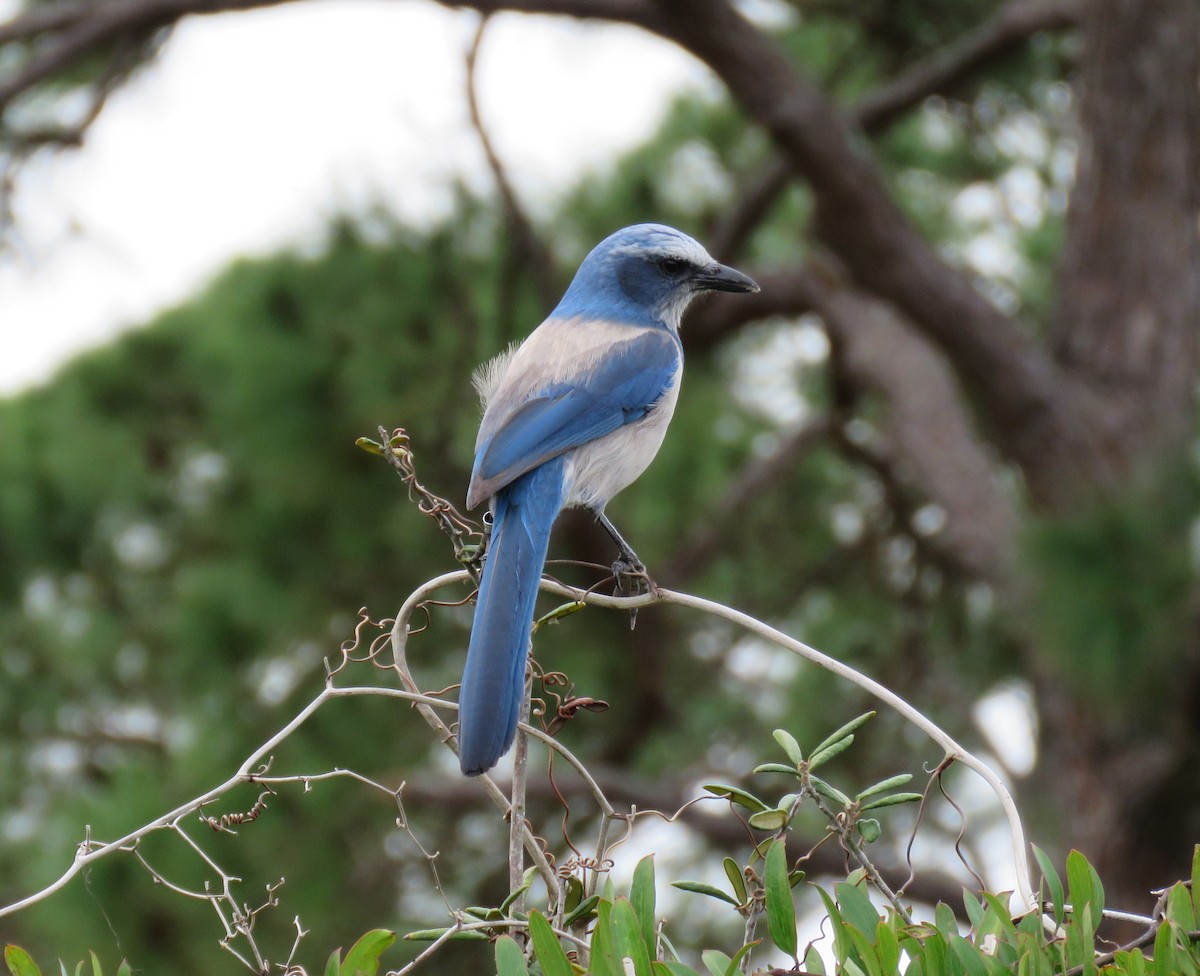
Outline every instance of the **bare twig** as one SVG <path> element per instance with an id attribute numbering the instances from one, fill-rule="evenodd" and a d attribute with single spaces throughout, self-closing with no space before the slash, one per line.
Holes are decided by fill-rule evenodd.
<path id="1" fill-rule="evenodd" d="M 518 890 L 522 884 L 524 871 L 523 840 L 526 827 L 526 788 L 528 772 L 528 737 L 518 730 L 514 750 L 514 760 L 509 819 L 509 892 Z M 528 724 L 530 713 L 530 701 L 532 689 L 532 669 L 527 666 L 522 702 L 520 707 L 518 724 Z M 512 907 L 515 912 L 522 911 L 524 900 L 522 895 Z"/>
<path id="2" fill-rule="evenodd" d="M 210 898 L 227 934 L 221 943 L 252 969 L 263 962 L 251 935 L 256 916 L 277 903 L 277 885 L 268 886 L 266 901 L 252 909 L 233 902 L 230 886 L 237 880 L 219 867 L 180 826 L 182 818 L 198 813 L 203 807 L 242 783 L 273 787 L 286 783 L 301 783 L 306 789 L 316 781 L 346 775 L 399 798 L 399 793 L 350 770 L 333 770 L 319 774 L 268 775 L 266 767 L 275 750 L 331 698 L 386 696 L 414 704 L 450 747 L 454 737 L 436 713 L 456 709 L 454 704 L 413 690 L 368 686 L 335 687 L 329 682 L 313 700 L 245 759 L 235 773 L 219 785 L 116 840 L 102 843 L 87 837 L 60 878 L 36 893 L 0 909 L 1 918 L 48 898 L 88 865 L 116 851 L 137 853 L 138 841 L 157 830 L 173 830 L 218 875 L 221 891 L 194 892 L 170 883 L 146 864 L 154 877 L 188 897 Z M 688 608 L 727 620 L 854 683 L 885 703 L 944 748 L 947 757 L 972 769 L 992 788 L 1008 821 L 1018 890 L 1024 903 L 1034 912 L 1042 909 L 1032 888 L 1022 825 L 1010 794 L 997 774 L 911 705 L 867 676 L 750 616 L 711 601 L 663 589 L 636 597 L 614 597 L 582 591 L 543 579 L 543 590 L 593 606 L 620 609 L 665 604 Z M 521 730 L 554 750 L 581 775 L 601 809 L 601 828 L 595 856 L 585 866 L 590 888 L 599 872 L 606 870 L 612 848 L 608 835 L 614 821 L 632 822 L 638 813 L 618 814 L 586 768 L 570 752 L 541 730 L 522 723 Z M 406 622 L 436 589 L 470 583 L 467 571 L 457 571 L 429 581 L 414 591 L 397 616 L 390 637 L 397 659 L 396 668 L 406 686 L 413 683 L 404 660 Z M 522 830 L 523 842 L 546 880 L 551 897 L 560 890 L 557 876 L 527 825 Z M 512 807 L 488 777 L 478 781 L 505 813 Z M 509 927 L 525 924 L 512 919 L 499 922 L 459 923 L 455 929 Z M 231 943 L 235 935 L 247 938 L 249 956 L 235 950 Z M 1106 916 L 1152 922 L 1139 916 L 1109 911 Z M 875 871 L 871 882 L 880 883 Z M 225 906 L 235 906 L 227 915 Z"/>
<path id="3" fill-rule="evenodd" d="M 476 78 L 476 70 L 479 50 L 489 21 L 489 14 L 485 13 L 480 22 L 466 56 L 466 90 L 469 115 L 499 193 L 502 207 L 515 244 L 521 270 L 531 275 L 542 304 L 547 310 L 554 305 L 558 295 L 553 273 L 554 263 L 521 203 L 483 121 L 479 105 Z M 511 299 L 503 303 L 511 307 Z"/>

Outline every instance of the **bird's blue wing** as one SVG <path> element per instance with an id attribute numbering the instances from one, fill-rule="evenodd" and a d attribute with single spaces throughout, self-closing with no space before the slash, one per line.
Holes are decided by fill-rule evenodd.
<path id="1" fill-rule="evenodd" d="M 616 344 L 601 360 L 571 379 L 549 384 L 514 409 L 487 441 L 479 445 L 472 474 L 471 497 L 480 501 L 547 460 L 596 439 L 644 416 L 675 381 L 681 354 L 677 338 L 664 330 L 655 329 Z"/>

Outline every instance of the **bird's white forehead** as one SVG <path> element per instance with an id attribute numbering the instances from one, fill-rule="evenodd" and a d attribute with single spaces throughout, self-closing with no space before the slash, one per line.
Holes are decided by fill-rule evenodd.
<path id="1" fill-rule="evenodd" d="M 691 264 L 702 265 L 711 264 L 713 260 L 698 242 L 681 234 L 664 232 L 651 235 L 646 239 L 638 242 L 621 245 L 613 249 L 613 256 L 636 255 L 648 258 L 678 258 Z"/>

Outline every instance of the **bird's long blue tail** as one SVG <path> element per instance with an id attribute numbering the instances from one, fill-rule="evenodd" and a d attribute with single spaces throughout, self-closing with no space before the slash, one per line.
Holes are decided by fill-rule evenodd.
<path id="1" fill-rule="evenodd" d="M 459 755 L 462 773 L 475 776 L 491 768 L 513 743 L 522 696 L 535 600 L 546 556 L 551 528 L 563 504 L 563 459 L 556 458 L 527 473 L 499 492 L 496 498 L 492 533 L 482 574 L 459 698 Z"/>

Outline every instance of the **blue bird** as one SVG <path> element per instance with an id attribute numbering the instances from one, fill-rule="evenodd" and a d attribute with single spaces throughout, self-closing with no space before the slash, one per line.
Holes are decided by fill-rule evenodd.
<path id="1" fill-rule="evenodd" d="M 658 451 L 678 398 L 684 356 L 678 330 L 685 308 L 703 291 L 758 292 L 753 279 L 712 259 L 699 243 L 677 230 L 658 224 L 640 224 L 617 231 L 590 251 L 554 312 L 518 347 L 508 350 L 476 372 L 475 385 L 485 406 L 466 503 L 470 510 L 488 500 L 494 521 L 482 573 L 459 699 L 459 754 L 462 773 L 475 776 L 491 768 L 512 745 L 518 720 L 536 598 L 552 526 L 561 509 L 577 505 L 589 509 L 611 535 L 632 572 L 645 570 L 603 512 L 608 501 L 642 474 Z"/>

